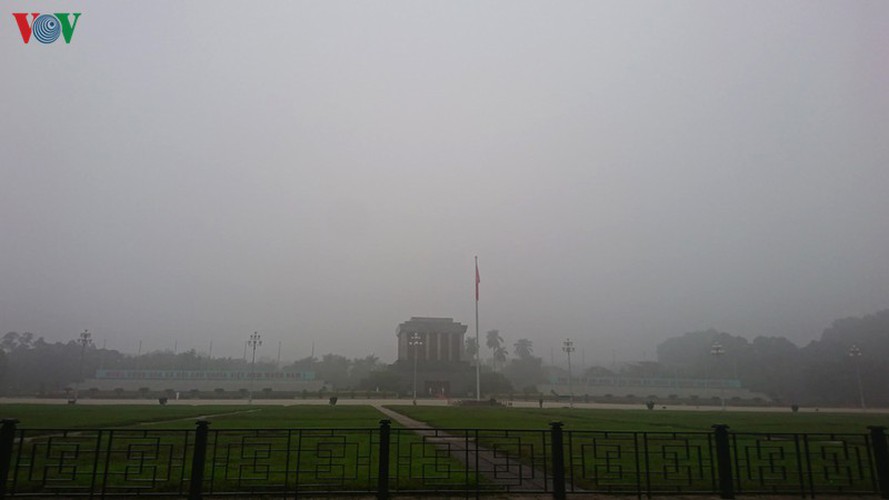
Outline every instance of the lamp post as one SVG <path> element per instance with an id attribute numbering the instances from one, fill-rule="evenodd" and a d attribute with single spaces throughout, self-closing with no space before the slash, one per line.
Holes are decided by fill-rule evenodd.
<path id="1" fill-rule="evenodd" d="M 572 380 L 571 357 L 571 353 L 575 351 L 574 342 L 569 338 L 563 342 L 562 350 L 567 353 L 568 369 L 568 374 L 569 400 L 569 407 L 573 408 L 574 394 L 573 395 Z"/>
<path id="2" fill-rule="evenodd" d="M 717 342 L 712 345 L 710 352 L 711 356 L 717 359 L 726 353 L 722 345 Z M 724 386 L 724 381 L 720 381 L 720 398 L 722 411 L 725 411 Z"/>
<path id="3" fill-rule="evenodd" d="M 261 345 L 262 343 L 260 334 L 256 331 L 250 335 L 249 339 L 247 342 L 252 348 L 252 356 L 250 377 L 249 386 L 249 403 L 252 404 L 253 398 L 253 393 L 255 373 L 255 355 L 257 346 Z"/>
<path id="4" fill-rule="evenodd" d="M 862 354 L 861 349 L 856 345 L 854 344 L 849 347 L 848 355 L 853 361 L 855 365 L 857 382 L 860 404 L 862 410 L 866 410 L 865 400 L 864 397 L 860 372 L 860 358 Z"/>
<path id="5" fill-rule="evenodd" d="M 91 335 L 86 328 L 79 336 L 76 342 L 81 345 L 81 349 L 79 367 L 79 373 L 77 381 L 75 382 L 74 395 L 75 402 L 78 398 L 79 381 L 83 378 L 83 366 L 85 355 L 85 348 L 92 343 Z"/>
<path id="6" fill-rule="evenodd" d="M 408 343 L 413 353 L 413 405 L 416 405 L 417 393 L 417 374 L 418 352 L 419 347 L 423 345 L 423 341 L 419 333 L 411 333 L 409 338 Z"/>

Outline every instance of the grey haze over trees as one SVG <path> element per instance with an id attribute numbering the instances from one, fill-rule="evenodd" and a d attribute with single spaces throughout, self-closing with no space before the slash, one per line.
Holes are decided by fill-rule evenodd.
<path id="1" fill-rule="evenodd" d="M 714 329 L 692 332 L 666 340 L 657 346 L 658 360 L 627 363 L 613 369 L 596 366 L 588 367 L 579 378 L 619 377 L 641 378 L 739 379 L 744 387 L 767 395 L 782 404 L 825 405 L 854 407 L 859 406 L 856 369 L 861 369 L 863 391 L 869 406 L 889 406 L 889 389 L 884 383 L 889 377 L 889 367 L 883 361 L 889 358 L 889 309 L 869 315 L 835 320 L 818 339 L 801 348 L 783 337 L 756 337 L 752 341 Z M 9 332 L 0 339 L 0 393 L 7 395 L 59 394 L 78 380 L 81 346 L 75 341 L 50 343 L 30 333 Z M 314 372 L 328 390 L 377 390 L 407 393 L 411 380 L 373 355 L 352 359 L 329 352 L 319 359 L 309 356 L 285 364 L 280 369 L 291 372 Z M 189 370 L 250 370 L 249 362 L 242 358 L 212 358 L 192 350 L 180 353 L 161 351 L 134 356 L 89 345 L 84 356 L 84 373 L 87 378 L 98 369 Z M 536 385 L 547 381 L 547 371 L 565 376 L 561 368 L 544 366 L 541 358 L 533 355 L 533 341 L 521 337 L 513 343 L 514 353 L 497 373 L 492 366 L 483 366 L 482 385 L 485 394 L 536 393 Z M 257 372 L 278 370 L 276 362 L 263 358 L 256 363 Z M 714 343 L 722 344 L 725 353 L 717 359 L 710 353 Z M 852 358 L 848 354 L 854 344 L 862 355 Z"/>
<path id="2" fill-rule="evenodd" d="M 518 359 L 528 359 L 532 357 L 533 347 L 533 342 L 526 338 L 523 338 L 516 341 L 514 345 L 514 353 Z"/>
<path id="3" fill-rule="evenodd" d="M 533 342 L 525 338 L 520 338 L 514 344 L 514 353 L 516 357 L 510 360 L 505 367 L 502 372 L 506 378 L 510 380 L 516 388 L 523 392 L 536 392 L 535 385 L 544 382 L 546 379 L 541 358 L 533 356 Z"/>
<path id="4" fill-rule="evenodd" d="M 7 395 L 59 395 L 78 381 L 81 346 L 73 340 L 67 343 L 48 343 L 41 337 L 35 339 L 32 333 L 7 332 L 0 340 L 0 393 Z M 115 350 L 98 348 L 94 345 L 88 345 L 84 358 L 84 379 L 90 379 L 100 369 L 119 370 L 210 371 L 251 371 L 251 363 L 243 358 L 213 358 L 193 350 L 177 353 L 170 351 L 155 351 L 136 356 L 123 354 Z M 361 382 L 383 366 L 374 354 L 352 360 L 340 355 L 327 353 L 319 359 L 311 357 L 304 358 L 283 366 L 281 370 L 289 372 L 312 372 L 331 389 L 352 389 L 361 387 Z M 257 372 L 278 371 L 278 364 L 266 358 L 259 358 L 254 366 Z"/>
<path id="5" fill-rule="evenodd" d="M 506 360 L 508 352 L 504 346 L 502 345 L 504 341 L 500 334 L 499 330 L 489 330 L 486 334 L 486 344 L 491 353 L 491 366 L 494 371 L 497 371 L 498 367 L 502 367 Z"/>
<path id="6" fill-rule="evenodd" d="M 492 362 L 494 370 L 496 370 L 503 367 L 507 360 L 508 354 L 506 347 L 499 345 L 494 349 Z"/>
<path id="7" fill-rule="evenodd" d="M 7 332 L 0 341 L 0 359 L 6 360 L 5 367 L 0 378 L 0 392 L 7 395 L 49 395 L 62 393 L 78 381 L 80 373 L 80 358 L 82 346 L 75 341 L 48 343 L 41 337 L 36 338 L 30 333 Z M 102 349 L 92 344 L 85 347 L 83 359 L 83 374 L 85 379 L 92 378 L 99 369 L 120 370 L 160 370 L 193 371 L 207 370 L 246 371 L 250 369 L 249 362 L 241 358 L 210 358 L 193 350 L 177 353 L 170 351 L 149 352 L 138 356 L 127 355 L 112 349 Z M 270 371 L 275 369 L 275 364 L 267 360 L 257 360 L 256 371 Z"/>
<path id="8" fill-rule="evenodd" d="M 666 373 L 673 372 L 676 376 L 695 378 L 739 378 L 745 387 L 761 392 L 788 404 L 860 406 L 856 369 L 860 367 L 863 393 L 869 405 L 889 406 L 889 387 L 885 382 L 889 377 L 889 365 L 885 361 L 889 356 L 889 310 L 883 310 L 874 314 L 836 320 L 822 334 L 820 338 L 800 348 L 783 337 L 756 337 L 752 341 L 712 329 L 690 333 L 665 341 L 658 346 L 658 358 Z M 716 341 L 725 348 L 725 354 L 717 361 L 710 354 L 710 349 Z M 849 357 L 852 346 L 858 347 L 861 357 Z"/>

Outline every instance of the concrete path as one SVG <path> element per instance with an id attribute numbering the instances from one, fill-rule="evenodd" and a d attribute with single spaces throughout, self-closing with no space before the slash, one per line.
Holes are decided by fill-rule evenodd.
<path id="1" fill-rule="evenodd" d="M 423 438 L 424 443 L 429 443 L 446 452 L 453 458 L 463 464 L 468 472 L 476 471 L 488 482 L 506 488 L 510 491 L 552 491 L 551 481 L 548 483 L 542 470 L 521 462 L 505 453 L 483 448 L 473 438 L 466 436 L 455 436 L 434 428 L 424 422 L 419 421 L 380 405 L 374 405 L 376 409 L 394 421 L 411 430 Z M 544 456 L 539 449 L 535 457 Z"/>

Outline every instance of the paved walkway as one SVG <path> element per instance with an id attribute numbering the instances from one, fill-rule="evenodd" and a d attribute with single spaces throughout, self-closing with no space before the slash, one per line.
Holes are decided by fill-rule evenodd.
<path id="1" fill-rule="evenodd" d="M 483 448 L 470 436 L 455 436 L 434 428 L 424 422 L 419 421 L 380 405 L 373 405 L 376 409 L 394 421 L 415 432 L 423 438 L 424 443 L 434 444 L 439 450 L 447 452 L 450 456 L 464 465 L 467 471 L 476 471 L 488 482 L 507 488 L 511 491 L 552 491 L 551 483 L 542 471 L 532 466 L 525 464 L 505 453 Z M 535 458 L 544 455 L 536 453 Z"/>

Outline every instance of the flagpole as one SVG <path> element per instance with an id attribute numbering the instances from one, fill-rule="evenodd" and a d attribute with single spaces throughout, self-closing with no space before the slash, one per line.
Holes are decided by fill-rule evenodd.
<path id="1" fill-rule="evenodd" d="M 478 259 L 475 255 L 475 280 L 476 292 L 475 315 L 476 355 L 476 400 L 481 401 L 480 390 L 480 353 L 479 330 L 479 315 L 478 311 L 479 299 L 479 285 L 480 281 L 478 269 Z"/>

